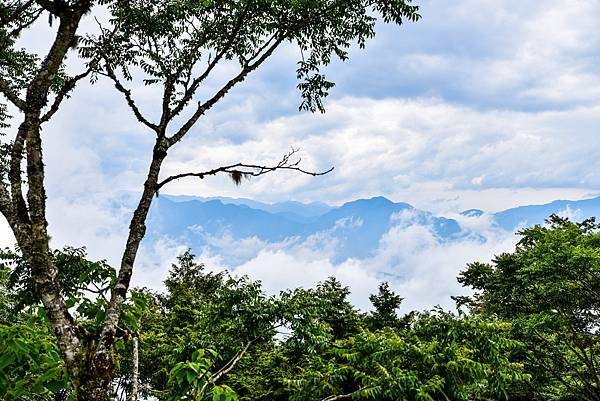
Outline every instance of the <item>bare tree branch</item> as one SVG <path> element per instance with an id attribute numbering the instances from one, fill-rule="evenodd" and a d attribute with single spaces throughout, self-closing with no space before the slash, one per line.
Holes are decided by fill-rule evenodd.
<path id="1" fill-rule="evenodd" d="M 242 26 L 248 11 L 248 5 L 241 14 L 241 15 L 236 25 L 223 48 L 215 55 L 214 59 L 210 60 L 205 71 L 192 81 L 191 85 L 186 89 L 182 98 L 177 103 L 177 104 L 170 114 L 168 119 L 171 119 L 179 114 L 192 98 L 198 87 L 208 76 L 231 47 L 234 40 Z"/>
<path id="2" fill-rule="evenodd" d="M 245 354 L 256 339 L 248 341 L 244 347 L 226 364 L 218 371 L 212 376 L 211 381 L 215 383 L 232 370 Z"/>
<path id="3" fill-rule="evenodd" d="M 22 174 L 21 165 L 24 153 L 24 149 L 27 133 L 23 123 L 19 128 L 11 147 L 11 152 L 8 175 L 10 183 L 10 192 L 12 203 L 12 212 L 21 225 L 29 225 L 30 221 L 29 212 L 24 197 L 22 189 Z"/>
<path id="4" fill-rule="evenodd" d="M 347 400 L 352 398 L 352 393 L 348 393 L 348 394 L 339 395 L 335 395 L 329 396 L 321 400 L 324 401 L 334 401 Z"/>
<path id="5" fill-rule="evenodd" d="M 351 393 L 338 395 L 332 395 L 322 399 L 321 401 L 336 401 L 347 400 L 352 399 L 352 396 L 355 392 Z M 360 388 L 356 391 L 361 391 L 367 388 L 367 386 L 365 386 Z"/>
<path id="6" fill-rule="evenodd" d="M 177 103 L 169 115 L 169 120 L 177 116 L 189 102 L 201 83 L 206 79 L 227 51 L 227 47 L 218 53 L 215 57 L 209 64 L 204 72 L 195 79 L 194 79 L 190 85 L 185 91 L 183 96 Z"/>
<path id="7" fill-rule="evenodd" d="M 224 173 L 229 174 L 236 184 L 239 184 L 242 178 L 253 177 L 260 176 L 278 170 L 290 170 L 313 176 L 322 176 L 334 170 L 334 167 L 322 172 L 307 171 L 299 167 L 301 159 L 290 160 L 299 150 L 293 149 L 287 154 L 275 165 L 270 166 L 244 163 L 237 163 L 216 168 L 208 171 L 200 172 L 191 172 L 174 175 L 168 177 L 157 184 L 157 191 L 165 185 L 172 181 L 182 178 L 189 177 L 195 177 L 202 179 L 207 176 L 217 175 L 219 173 Z"/>
<path id="8" fill-rule="evenodd" d="M 207 388 L 209 384 L 213 383 L 214 385 L 219 380 L 225 375 L 232 370 L 245 354 L 249 348 L 257 339 L 257 337 L 247 342 L 243 348 L 235 354 L 233 358 L 228 361 L 224 366 L 207 380 L 205 382 L 200 390 L 200 394 L 203 395 Z M 201 374 L 201 377 L 207 374 L 208 370 Z"/>

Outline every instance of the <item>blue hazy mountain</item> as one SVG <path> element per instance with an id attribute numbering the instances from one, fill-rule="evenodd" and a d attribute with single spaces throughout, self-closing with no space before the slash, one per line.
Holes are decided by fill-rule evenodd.
<path id="1" fill-rule="evenodd" d="M 505 230 L 512 231 L 520 227 L 530 226 L 536 224 L 541 224 L 552 214 L 562 214 L 574 220 L 581 220 L 591 217 L 600 217 L 600 197 L 576 201 L 562 200 L 557 200 L 547 204 L 523 206 L 509 209 L 493 214 L 494 220 L 497 226 Z"/>
<path id="2" fill-rule="evenodd" d="M 336 260 L 344 260 L 349 257 L 363 258 L 372 254 L 376 249 L 382 236 L 394 226 L 401 224 L 407 225 L 418 224 L 428 225 L 443 240 L 465 235 L 455 220 L 435 216 L 430 213 L 418 210 L 406 203 L 395 203 L 383 197 L 358 200 L 346 203 L 339 207 L 333 207 L 318 203 L 304 204 L 297 202 L 288 202 L 270 205 L 245 199 L 208 199 L 186 197 L 161 196 L 153 202 L 148 221 L 148 237 L 150 242 L 164 236 L 183 241 L 194 249 L 211 246 L 211 239 L 226 236 L 236 239 L 252 237 L 271 243 L 293 240 L 300 241 L 323 233 L 336 240 Z"/>
<path id="3" fill-rule="evenodd" d="M 163 195 L 168 199 L 177 202 L 182 202 L 195 200 L 202 201 L 208 201 L 217 200 L 225 204 L 244 205 L 254 209 L 262 210 L 274 214 L 280 214 L 294 220 L 298 220 L 302 221 L 307 218 L 312 218 L 317 217 L 334 208 L 322 202 L 303 203 L 295 201 L 288 201 L 271 204 L 245 198 L 215 197 L 197 197 L 182 195 Z"/>
<path id="4" fill-rule="evenodd" d="M 484 237 L 460 226 L 457 221 L 417 209 L 407 203 L 393 202 L 383 197 L 355 200 L 336 207 L 317 202 L 306 204 L 298 202 L 286 202 L 270 204 L 242 198 L 207 198 L 161 195 L 153 204 L 149 216 L 147 241 L 151 242 L 166 237 L 187 245 L 197 252 L 206 247 L 216 252 L 235 245 L 236 241 L 253 238 L 261 243 L 298 243 L 310 239 L 317 245 L 327 246 L 334 240 L 335 252 L 334 263 L 350 258 L 365 258 L 371 256 L 378 248 L 381 239 L 392 227 L 401 226 L 422 225 L 433 231 L 440 242 L 451 241 L 467 237 L 485 242 Z M 475 219 L 491 215 L 493 223 L 498 229 L 513 232 L 520 227 L 543 223 L 550 214 L 556 213 L 574 216 L 579 219 L 600 215 L 600 198 L 577 201 L 560 200 L 548 204 L 517 207 L 489 215 L 478 209 L 469 209 L 460 214 L 465 217 Z M 243 258 L 224 262 L 243 263 Z M 230 241 L 221 242 L 221 238 L 226 238 Z"/>

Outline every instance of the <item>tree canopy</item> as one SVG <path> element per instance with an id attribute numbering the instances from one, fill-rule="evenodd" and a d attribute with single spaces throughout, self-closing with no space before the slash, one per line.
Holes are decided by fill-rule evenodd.
<path id="1" fill-rule="evenodd" d="M 198 262 L 190 251 L 183 253 L 171 267 L 163 293 L 140 288 L 130 292 L 118 325 L 120 334 L 115 344 L 115 370 L 107 397 L 117 400 L 153 398 L 160 400 L 362 400 L 435 399 L 462 400 L 598 400 L 598 293 L 599 227 L 592 219 L 577 224 L 553 215 L 546 226 L 536 226 L 520 231 L 521 239 L 514 252 L 498 255 L 491 264 L 471 263 L 457 279 L 476 290 L 472 296 L 455 298 L 464 310 L 452 313 L 438 309 L 397 314 L 401 299 L 386 282 L 380 285 L 378 293 L 370 296 L 373 308 L 365 312 L 358 310 L 348 301 L 349 289 L 332 277 L 311 288 L 290 289 L 275 295 L 266 294 L 260 283 L 224 272 L 214 272 Z M 0 362 L 0 394 L 6 398 L 65 400 L 76 395 L 42 302 L 31 295 L 22 274 L 24 258 L 7 250 L 3 256 L 0 311 L 4 317 L 0 325 L 3 352 Z M 98 336 L 107 299 L 95 296 L 107 278 L 114 279 L 114 271 L 104 263 L 87 260 L 83 249 L 67 248 L 54 254 L 55 263 L 64 267 L 64 288 L 73 288 L 68 300 L 80 325 L 92 339 Z M 105 274 L 81 274 L 92 266 Z"/>
<path id="2" fill-rule="evenodd" d="M 569 399 L 567 395 L 586 400 L 600 400 L 600 331 L 600 240 L 599 225 L 592 219 L 577 223 L 552 215 L 545 226 L 536 226 L 520 231 L 521 239 L 517 245 L 515 252 L 498 255 L 492 264 L 472 263 L 459 277 L 460 282 L 476 291 L 475 296 L 458 299 L 459 304 L 466 304 L 476 313 L 486 316 L 493 316 L 512 323 L 512 337 L 527 342 L 527 347 L 517 356 L 533 375 L 535 386 L 522 389 L 520 396 L 526 399 Z"/>

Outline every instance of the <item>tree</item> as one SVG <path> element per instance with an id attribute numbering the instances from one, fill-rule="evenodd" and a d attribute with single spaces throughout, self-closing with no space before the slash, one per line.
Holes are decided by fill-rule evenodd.
<path id="1" fill-rule="evenodd" d="M 196 122 L 234 87 L 265 62 L 283 42 L 297 43 L 303 55 L 298 64 L 299 89 L 303 98 L 301 109 L 323 110 L 322 99 L 333 85 L 319 70 L 334 58 L 347 59 L 347 47 L 354 41 L 361 47 L 374 35 L 375 22 L 379 16 L 386 22 L 401 24 L 405 19 L 415 21 L 419 18 L 418 7 L 410 4 L 410 0 L 314 0 L 162 1 L 16 0 L 0 5 L 0 91 L 18 112 L 21 120 L 10 144 L 4 144 L 2 154 L 6 156 L 0 184 L 0 210 L 8 222 L 31 271 L 31 279 L 46 311 L 78 398 L 82 400 L 104 400 L 115 368 L 114 344 L 138 249 L 146 230 L 145 222 L 153 198 L 163 186 L 176 179 L 186 177 L 202 178 L 219 173 L 228 173 L 237 184 L 243 178 L 283 169 L 318 175 L 300 168 L 293 151 L 274 166 L 237 162 L 202 172 L 186 172 L 161 179 L 160 170 L 169 150 L 185 136 Z M 69 311 L 50 247 L 46 210 L 43 151 L 41 129 L 53 117 L 76 84 L 91 74 L 95 77 L 107 76 L 122 94 L 137 120 L 155 135 L 155 144 L 139 203 L 134 211 L 118 272 L 102 322 L 99 338 L 89 341 L 85 340 L 78 323 Z M 135 68 L 146 74 L 145 83 L 162 86 L 161 114 L 156 123 L 144 115 L 123 82 L 136 76 Z M 50 49 L 42 59 L 16 46 L 16 39 L 37 20 L 46 17 L 57 25 Z M 239 62 L 239 72 L 205 101 L 195 102 L 195 95 L 219 64 L 228 61 Z M 102 35 L 83 38 L 78 32 L 81 19 L 104 3 L 112 14 L 110 25 L 102 28 Z M 77 75 L 69 76 L 65 71 L 64 64 L 70 49 L 78 49 L 87 60 L 87 68 Z M 177 119 L 189 105 L 191 116 L 182 122 Z M 6 107 L 0 107 L 1 124 L 6 124 Z"/>
<path id="2" fill-rule="evenodd" d="M 577 223 L 552 215 L 545 226 L 538 225 L 518 232 L 522 237 L 514 252 L 502 254 L 496 257 L 492 264 L 472 263 L 459 276 L 459 282 L 476 290 L 475 296 L 458 299 L 459 303 L 468 305 L 473 312 L 486 316 L 494 316 L 512 323 L 512 336 L 526 344 L 523 352 L 516 355 L 533 375 L 532 385 L 520 389 L 515 395 L 527 399 L 561 399 L 600 400 L 600 287 L 600 226 L 592 219 Z"/>
<path id="3" fill-rule="evenodd" d="M 34 289 L 30 278 L 31 270 L 22 256 L 9 250 L 0 252 L 0 269 L 3 273 L 0 283 L 0 292 L 3 296 L 2 317 L 0 324 L 0 397 L 4 399 L 16 399 L 67 400 L 72 393 L 72 388 L 65 364 L 60 355 L 60 349 L 44 308 L 38 295 Z M 116 277 L 115 271 L 103 261 L 90 261 L 85 258 L 86 254 L 84 249 L 67 247 L 65 249 L 54 251 L 52 255 L 53 262 L 59 271 L 58 279 L 65 295 L 65 301 L 79 325 L 83 338 L 89 341 L 98 336 L 107 302 L 106 297 Z M 131 326 L 136 324 L 136 315 L 139 315 L 140 306 L 134 293 L 132 299 L 126 303 L 119 327 L 118 344 L 123 344 L 125 331 L 130 331 Z"/>
<path id="4" fill-rule="evenodd" d="M 403 299 L 397 294 L 390 289 L 388 282 L 382 282 L 379 287 L 378 294 L 373 294 L 368 297 L 374 308 L 374 310 L 366 317 L 369 322 L 372 329 L 379 329 L 385 327 L 396 327 L 399 325 L 400 321 L 396 312 L 400 306 Z"/>
<path id="5" fill-rule="evenodd" d="M 8 164 L 8 171 L 3 170 L 0 185 L 0 210 L 8 222 L 21 250 L 28 260 L 36 290 L 42 299 L 47 313 L 59 342 L 62 355 L 75 385 L 79 384 L 81 373 L 82 339 L 75 322 L 68 310 L 58 279 L 57 269 L 50 255 L 45 206 L 44 171 L 40 130 L 42 125 L 50 119 L 75 83 L 84 76 L 66 77 L 62 68 L 67 53 L 75 44 L 75 34 L 82 17 L 91 7 L 91 1 L 78 1 L 73 3 L 44 1 L 18 1 L 1 4 L 0 9 L 0 40 L 2 53 L 0 68 L 0 90 L 4 96 L 21 114 L 22 120 L 10 145 L 10 158 L 2 164 Z M 45 57 L 41 60 L 22 49 L 15 48 L 15 42 L 21 32 L 29 27 L 44 13 L 59 20 L 53 44 Z M 23 186 L 22 162 L 25 156 L 26 168 L 26 202 Z M 54 100 L 49 108 L 45 107 L 53 96 Z"/>
<path id="6" fill-rule="evenodd" d="M 385 328 L 375 332 L 365 330 L 336 342 L 323 353 L 316 355 L 307 355 L 306 361 L 298 366 L 295 377 L 289 380 L 290 400 L 318 400 L 325 401 L 358 400 L 493 400 L 507 399 L 506 388 L 514 383 L 527 380 L 521 365 L 510 360 L 511 353 L 520 348 L 520 343 L 504 336 L 511 325 L 475 317 L 456 316 L 440 311 L 413 315 L 407 327 L 400 329 Z"/>
<path id="7" fill-rule="evenodd" d="M 244 277 L 236 278 L 224 273 L 207 272 L 202 264 L 196 263 L 192 254 L 188 251 L 178 257 L 178 263 L 173 264 L 169 275 L 165 282 L 167 293 L 155 295 L 152 310 L 143 320 L 140 332 L 140 370 L 141 380 L 145 385 L 141 393 L 162 400 L 169 399 L 182 393 L 180 384 L 169 380 L 173 366 L 179 366 L 178 373 L 185 372 L 186 362 L 203 363 L 203 370 L 210 370 L 199 383 L 193 380 L 194 385 L 201 385 L 196 393 L 211 391 L 214 386 L 222 386 L 224 377 L 235 368 L 241 359 L 252 353 L 253 349 L 271 341 L 280 320 L 280 308 L 274 298 L 265 295 L 259 283 Z M 187 380 L 182 373 L 181 380 Z"/>
<path id="8" fill-rule="evenodd" d="M 188 250 L 173 264 L 163 293 L 153 293 L 143 289 L 132 290 L 119 323 L 120 336 L 116 344 L 117 366 L 109 395 L 121 401 L 134 399 L 136 392 L 140 397 L 171 401 L 214 399 L 229 400 L 277 400 L 421 399 L 428 400 L 440 398 L 452 400 L 504 399 L 510 387 L 525 385 L 528 378 L 521 363 L 513 361 L 513 355 L 522 351 L 522 344 L 508 336 L 512 324 L 481 316 L 454 315 L 437 310 L 429 313 L 412 313 L 400 324 L 369 331 L 369 320 L 357 312 L 346 299 L 350 291 L 332 277 L 313 288 L 287 291 L 277 296 L 266 296 L 259 282 L 223 273 L 208 272 Z M 13 312 L 8 324 L 0 323 L 0 395 L 5 398 L 66 400 L 74 394 L 57 343 L 39 300 L 32 298 L 32 304 Z M 94 262 L 86 260 L 84 250 L 69 248 L 57 253 L 55 263 L 65 272 L 60 279 L 70 295 L 66 302 L 77 311 L 77 319 L 91 338 L 96 338 L 101 329 L 105 290 L 95 300 L 87 289 L 107 288 L 101 275 L 91 282 L 85 273 Z M 21 273 L 23 259 L 13 254 L 11 272 L 18 285 L 1 287 L 11 300 L 27 298 L 12 295 L 29 291 Z M 139 370 L 131 342 L 126 340 L 134 334 L 139 338 Z"/>

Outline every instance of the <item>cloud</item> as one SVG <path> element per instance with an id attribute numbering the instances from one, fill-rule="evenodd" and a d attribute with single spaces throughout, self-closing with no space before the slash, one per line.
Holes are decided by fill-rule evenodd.
<path id="1" fill-rule="evenodd" d="M 369 295 L 375 293 L 380 282 L 388 280 L 394 290 L 404 297 L 403 311 L 428 309 L 438 305 L 451 310 L 455 306 L 450 296 L 470 293 L 456 281 L 457 274 L 465 268 L 467 263 L 476 261 L 489 262 L 494 254 L 512 250 L 518 238 L 510 233 L 494 229 L 489 215 L 474 217 L 461 216 L 463 221 L 473 230 L 472 234 L 451 241 L 438 238 L 430 221 L 418 225 L 411 211 L 405 211 L 392 216 L 391 220 L 394 224 L 379 240 L 379 246 L 372 256 L 360 259 L 353 258 L 337 261 L 337 240 L 335 229 L 319 233 L 304 240 L 293 239 L 278 243 L 264 243 L 257 247 L 255 238 L 240 239 L 233 243 L 228 235 L 212 239 L 210 244 L 201 249 L 198 259 L 206 264 L 212 270 L 228 270 L 237 275 L 247 275 L 253 279 L 261 281 L 265 290 L 272 295 L 289 288 L 312 287 L 331 276 L 335 276 L 352 290 L 351 302 L 363 310 L 370 309 Z M 247 258 L 241 261 L 231 257 L 230 251 L 234 245 L 238 254 L 242 254 Z M 215 243 L 222 244 L 223 248 L 215 247 Z"/>
<path id="2" fill-rule="evenodd" d="M 582 221 L 584 216 L 581 209 L 572 209 L 568 204 L 564 209 L 556 213 L 559 217 L 568 219 L 572 221 Z"/>
<path id="3" fill-rule="evenodd" d="M 234 188 L 225 177 L 204 180 L 200 190 L 196 181 L 190 180 L 173 183 L 167 190 L 174 193 L 218 194 L 275 200 L 294 198 L 307 201 L 317 199 L 334 203 L 345 200 L 382 194 L 399 201 L 407 201 L 425 209 L 439 209 L 440 199 L 459 197 L 450 208 L 471 207 L 501 209 L 531 200 L 532 193 L 537 192 L 537 200 L 552 200 L 551 196 L 572 197 L 578 198 L 598 191 L 600 163 L 594 155 L 596 146 L 600 146 L 596 127 L 600 125 L 600 106 L 583 107 L 571 110 L 535 112 L 480 110 L 449 103 L 439 99 L 375 99 L 348 97 L 330 103 L 325 116 L 302 114 L 282 117 L 264 122 L 250 122 L 246 127 L 250 139 L 239 144 L 226 141 L 226 135 L 213 141 L 190 141 L 175 151 L 164 167 L 167 174 L 187 169 L 203 170 L 244 158 L 249 161 L 277 162 L 277 148 L 283 153 L 291 145 L 301 147 L 304 167 L 319 171 L 333 165 L 337 168 L 329 175 L 317 178 L 284 172 L 255 179 L 239 188 Z M 493 205 L 463 201 L 468 192 L 485 200 L 495 200 Z"/>
<path id="4" fill-rule="evenodd" d="M 164 282 L 168 275 L 171 264 L 176 263 L 176 258 L 189 248 L 177 241 L 162 238 L 151 244 L 144 244 L 139 253 L 136 264 L 135 273 L 132 278 L 132 287 L 146 287 L 158 291 L 162 291 L 165 289 Z M 219 257 L 204 257 L 200 260 L 214 269 L 219 270 Z"/>
<path id="5" fill-rule="evenodd" d="M 450 102 L 463 104 L 480 109 L 545 110 L 596 104 L 600 90 L 600 77 L 596 61 L 600 51 L 600 38 L 592 33 L 600 21 L 600 5 L 594 0 L 578 1 L 567 8 L 562 1 L 552 0 L 543 2 L 511 0 L 507 1 L 467 0 L 452 2 L 425 0 L 420 2 L 423 19 L 415 24 L 408 24 L 401 27 L 379 26 L 379 38 L 367 46 L 366 55 L 362 58 L 358 50 L 352 53 L 348 68 L 338 62 L 333 70 L 340 84 L 338 90 L 348 94 L 380 98 L 400 94 L 404 97 L 436 96 Z M 359 74 L 360 70 L 378 71 L 378 74 Z"/>
<path id="6" fill-rule="evenodd" d="M 236 274 L 248 276 L 261 281 L 264 287 L 269 293 L 276 294 L 280 291 L 290 288 L 302 287 L 306 288 L 313 287 L 319 282 L 333 275 L 344 284 L 350 287 L 352 291 L 351 301 L 357 306 L 363 308 L 368 308 L 368 294 L 376 292 L 379 281 L 375 273 L 362 268 L 359 261 L 353 260 L 348 260 L 340 264 L 334 264 L 326 258 L 303 260 L 292 254 L 282 250 L 277 251 L 263 250 L 253 259 L 231 270 Z"/>

